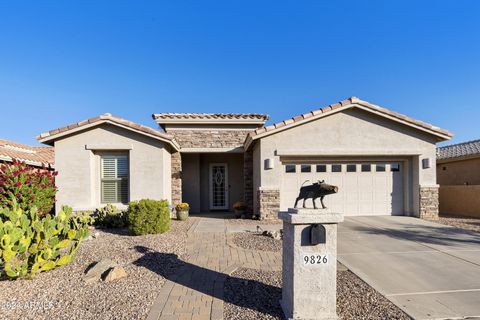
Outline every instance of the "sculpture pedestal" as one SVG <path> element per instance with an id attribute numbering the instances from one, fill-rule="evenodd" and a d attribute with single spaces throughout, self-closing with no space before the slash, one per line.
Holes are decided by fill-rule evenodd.
<path id="1" fill-rule="evenodd" d="M 321 209 L 289 209 L 288 212 L 281 212 L 277 215 L 283 220 L 283 282 L 281 306 L 287 319 L 307 319 L 311 320 L 322 319 L 337 319 L 336 304 L 337 224 L 343 221 L 343 214 L 327 212 Z"/>

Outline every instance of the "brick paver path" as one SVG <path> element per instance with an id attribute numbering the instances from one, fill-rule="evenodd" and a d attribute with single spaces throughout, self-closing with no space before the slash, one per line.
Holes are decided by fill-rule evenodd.
<path id="1" fill-rule="evenodd" d="M 267 270 L 281 270 L 281 254 L 272 252 L 247 250 L 236 247 L 231 243 L 229 234 L 224 220 L 220 219 L 202 218 L 193 226 L 189 232 L 187 241 L 188 259 L 185 266 L 179 270 L 174 276 L 170 277 L 162 288 L 149 313 L 147 320 L 168 319 L 189 319 L 193 320 L 202 319 L 223 319 L 223 311 L 224 283 L 228 275 L 239 267 L 243 267 Z"/>

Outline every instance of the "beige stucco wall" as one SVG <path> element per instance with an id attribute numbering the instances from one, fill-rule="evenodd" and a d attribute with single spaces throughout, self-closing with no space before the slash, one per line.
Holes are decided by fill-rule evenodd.
<path id="1" fill-rule="evenodd" d="M 200 154 L 182 154 L 182 200 L 190 204 L 191 212 L 196 213 L 200 212 L 201 197 L 200 192 Z"/>
<path id="2" fill-rule="evenodd" d="M 100 202 L 100 154 L 107 152 L 119 152 L 128 153 L 130 173 L 129 179 L 129 201 L 145 198 L 171 200 L 171 171 L 169 146 L 162 142 L 152 138 L 111 125 L 105 124 L 55 141 L 55 159 L 56 169 L 59 173 L 56 180 L 58 189 L 57 198 L 57 209 L 62 205 L 70 205 L 76 210 L 91 210 L 103 206 Z M 113 147 L 117 150 L 102 150 Z"/>
<path id="3" fill-rule="evenodd" d="M 480 218 L 480 185 L 471 185 L 467 186 L 459 185 L 455 185 L 445 186 L 441 185 L 439 191 L 440 209 L 440 213 L 444 215 L 451 215 L 468 216 Z"/>
<path id="4" fill-rule="evenodd" d="M 445 162 L 443 161 L 437 165 L 437 174 L 438 184 L 442 185 L 462 185 L 466 184 L 473 185 L 480 185 L 480 157 L 475 159 L 468 159 L 453 161 Z"/>
<path id="5" fill-rule="evenodd" d="M 407 214 L 418 215 L 419 186 L 431 186 L 436 185 L 436 139 L 431 135 L 359 109 L 348 109 L 305 124 L 294 127 L 263 138 L 256 142 L 260 147 L 260 186 L 269 188 L 274 187 L 279 188 L 284 168 L 283 168 L 279 154 L 306 154 L 305 158 L 340 160 L 347 158 L 354 159 L 372 158 L 407 159 L 406 166 L 409 170 L 405 179 L 405 189 L 407 202 L 405 206 Z M 263 161 L 268 158 L 274 159 L 274 169 L 264 170 Z M 422 169 L 421 161 L 425 158 L 430 158 L 430 168 Z"/>

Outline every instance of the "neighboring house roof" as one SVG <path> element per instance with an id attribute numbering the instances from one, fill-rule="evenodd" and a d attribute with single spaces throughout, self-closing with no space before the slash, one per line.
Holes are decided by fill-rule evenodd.
<path id="1" fill-rule="evenodd" d="M 453 135 L 451 132 L 421 121 L 417 120 L 396 112 L 387 109 L 362 100 L 356 97 L 352 97 L 338 103 L 329 105 L 291 118 L 265 127 L 260 128 L 250 133 L 247 137 L 245 143 L 245 150 L 249 147 L 254 140 L 262 138 L 290 128 L 294 126 L 303 124 L 320 118 L 324 116 L 348 109 L 356 107 L 413 127 L 432 134 L 438 137 L 442 140 L 449 140 Z"/>
<path id="2" fill-rule="evenodd" d="M 152 117 L 158 123 L 174 123 L 178 124 L 185 123 L 197 123 L 197 122 L 206 124 L 211 123 L 241 123 L 260 124 L 264 124 L 269 118 L 269 116 L 265 114 L 245 113 L 160 113 L 156 114 L 153 114 Z"/>
<path id="3" fill-rule="evenodd" d="M 43 143 L 49 144 L 51 145 L 56 139 L 75 132 L 106 123 L 127 129 L 128 130 L 136 132 L 170 144 L 175 150 L 179 151 L 179 146 L 173 136 L 146 126 L 135 123 L 112 115 L 107 113 L 90 119 L 82 121 L 63 127 L 45 132 L 37 136 L 37 140 Z"/>
<path id="4" fill-rule="evenodd" d="M 31 146 L 10 141 L 4 139 L 0 139 L 0 160 L 10 162 L 14 159 L 20 160 L 30 165 L 40 167 L 44 166 L 48 167 L 52 167 L 54 163 L 54 147 L 35 146 Z"/>
<path id="5" fill-rule="evenodd" d="M 461 143 L 437 148 L 437 160 L 444 160 L 456 158 L 471 157 L 476 156 L 480 156 L 480 140 L 470 141 Z"/>

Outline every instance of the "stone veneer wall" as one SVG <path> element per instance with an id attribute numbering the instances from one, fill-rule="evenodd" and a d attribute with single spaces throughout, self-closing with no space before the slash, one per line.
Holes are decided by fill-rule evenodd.
<path id="1" fill-rule="evenodd" d="M 253 152 L 251 150 L 244 152 L 244 200 L 247 207 L 246 213 L 253 213 Z"/>
<path id="2" fill-rule="evenodd" d="M 180 152 L 176 152 L 171 154 L 171 175 L 172 205 L 174 206 L 182 202 L 182 165 L 181 156 Z"/>
<path id="3" fill-rule="evenodd" d="M 269 219 L 278 219 L 278 214 L 280 207 L 280 189 L 275 189 L 259 188 L 257 191 L 258 196 L 257 199 L 257 208 L 256 212 L 260 215 L 260 220 Z"/>
<path id="4" fill-rule="evenodd" d="M 438 219 L 439 210 L 439 187 L 435 186 L 428 187 L 420 187 L 420 206 L 419 210 L 420 214 L 420 218 Z"/>
<path id="5" fill-rule="evenodd" d="M 253 130 L 220 130 L 210 129 L 208 130 L 175 130 L 167 131 L 168 133 L 173 134 L 176 140 L 182 148 L 226 148 L 230 147 L 234 148 L 238 147 L 242 147 L 248 133 Z"/>

